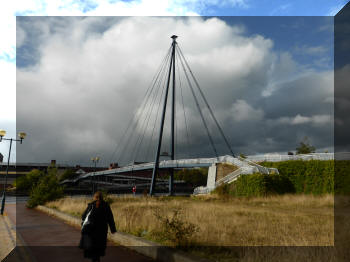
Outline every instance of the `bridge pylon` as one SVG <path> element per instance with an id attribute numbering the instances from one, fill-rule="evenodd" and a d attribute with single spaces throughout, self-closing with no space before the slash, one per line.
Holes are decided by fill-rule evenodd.
<path id="1" fill-rule="evenodd" d="M 158 173 L 159 167 L 159 160 L 161 147 L 162 143 L 164 124 L 165 117 L 168 97 L 171 75 L 172 72 L 172 102 L 171 106 L 172 110 L 171 115 L 171 160 L 175 160 L 175 141 L 174 137 L 175 123 L 175 53 L 177 41 L 176 43 L 177 36 L 172 34 L 172 46 L 171 57 L 169 65 L 169 69 L 167 81 L 167 85 L 163 104 L 163 108 L 160 126 L 157 148 L 155 158 L 150 189 L 150 195 L 154 194 L 155 185 L 156 181 L 156 177 Z M 172 168 L 170 169 L 169 184 L 169 194 L 172 195 L 173 191 L 174 169 Z"/>

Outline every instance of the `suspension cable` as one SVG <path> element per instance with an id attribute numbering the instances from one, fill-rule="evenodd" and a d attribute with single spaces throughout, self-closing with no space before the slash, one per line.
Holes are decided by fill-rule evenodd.
<path id="1" fill-rule="evenodd" d="M 215 147 L 214 143 L 209 131 L 208 127 L 206 123 L 201 109 L 199 103 L 195 94 L 191 83 L 189 78 L 185 67 L 182 59 L 181 56 L 179 56 L 181 64 L 183 69 L 188 83 L 192 94 L 194 98 L 195 102 L 204 126 L 205 128 L 209 139 L 212 147 L 215 153 L 216 157 L 218 157 L 217 151 Z"/>
<path id="2" fill-rule="evenodd" d="M 147 96 L 147 91 L 145 95 L 142 103 L 140 107 L 138 108 L 141 108 L 147 104 L 148 102 L 148 100 L 159 77 L 159 76 L 164 69 L 165 65 L 166 65 L 171 53 L 171 49 L 170 47 L 164 59 L 163 58 L 163 62 L 159 68 L 159 70 L 157 74 L 156 75 L 155 79 L 151 85 L 149 86 L 148 90 L 150 90 L 150 91 Z M 141 115 L 142 114 L 137 114 L 137 110 L 132 120 L 133 120 L 134 124 L 130 134 L 127 140 L 125 140 L 126 142 L 123 148 L 120 152 L 121 152 L 121 154 L 118 159 L 118 162 L 124 159 L 126 150 L 130 144 L 131 143 L 129 143 L 134 134 L 137 125 L 140 119 Z M 141 111 L 139 110 L 138 110 L 139 112 Z"/>
<path id="3" fill-rule="evenodd" d="M 156 94 L 153 97 L 152 105 L 149 107 L 148 114 L 145 119 L 144 122 L 145 123 L 141 126 L 141 130 L 143 130 L 142 136 L 138 145 L 134 150 L 133 155 L 136 153 L 136 154 L 133 159 L 135 160 L 138 156 L 140 152 L 140 150 L 145 134 L 148 127 L 149 121 L 152 115 L 153 109 L 159 93 L 158 91 L 160 87 L 160 85 L 158 85 L 158 87 L 155 91 Z M 143 125 L 145 124 L 146 126 Z"/>
<path id="4" fill-rule="evenodd" d="M 157 109 L 156 117 L 153 125 L 152 134 L 148 144 L 146 156 L 147 160 L 148 158 L 151 147 L 156 126 L 157 126 L 156 124 L 158 119 L 159 113 L 159 111 L 161 107 L 161 103 L 163 96 L 163 95 L 165 88 L 165 82 L 166 78 L 163 79 L 164 82 L 161 95 L 160 96 Z M 168 70 L 167 69 L 166 75 L 168 74 Z M 161 82 L 158 83 L 161 84 Z"/>
<path id="5" fill-rule="evenodd" d="M 127 133 L 127 132 L 131 126 L 131 124 L 136 117 L 136 113 L 133 118 L 130 119 L 126 129 L 125 129 L 123 134 L 120 140 L 118 141 L 121 143 L 117 143 L 115 148 L 113 152 L 109 162 L 111 162 L 113 158 L 117 151 L 117 157 L 121 151 L 119 145 L 121 145 L 124 140 L 124 138 Z M 159 72 L 155 74 L 151 82 L 151 83 L 147 89 L 145 94 L 141 103 L 141 107 L 145 101 L 146 96 L 147 98 L 148 90 L 149 92 L 152 85 L 153 82 L 156 82 L 156 80 L 155 80 L 158 76 L 161 68 L 162 68 L 164 61 L 166 58 L 166 56 L 163 60 L 163 61 L 157 71 Z M 169 53 L 170 47 L 168 51 L 167 53 Z M 119 159 L 119 157 L 116 158 Z"/>
<path id="6" fill-rule="evenodd" d="M 186 129 L 186 131 L 187 145 L 186 143 L 187 152 L 189 152 L 190 141 L 189 138 L 189 134 L 187 122 L 186 113 L 184 103 L 182 88 L 182 85 L 178 63 L 177 62 L 177 67 L 179 82 L 180 90 L 182 105 L 183 113 L 184 117 L 184 121 Z M 178 55 L 176 52 L 176 56 L 178 59 Z"/>
<path id="7" fill-rule="evenodd" d="M 139 114 L 139 118 L 132 132 L 135 133 L 137 129 L 138 125 L 139 127 L 139 122 L 141 118 L 141 116 L 143 116 L 145 111 L 147 111 L 142 108 L 140 108 L 141 113 Z M 162 77 L 164 73 L 164 69 L 166 69 L 166 66 L 170 57 L 170 50 L 169 48 L 169 52 L 166 60 L 163 65 L 162 70 L 161 70 L 159 75 Z M 129 155 L 131 159 L 135 160 L 133 158 L 136 147 L 140 138 L 140 136 L 139 134 L 135 143 L 134 150 L 131 151 Z M 155 82 L 152 88 L 152 90 L 149 94 L 149 98 L 152 93 L 153 89 L 156 85 L 156 82 Z M 148 103 L 148 99 L 147 102 L 144 106 L 145 109 Z M 141 127 L 143 126 L 143 122 L 141 125 Z M 159 79 L 158 77 L 157 80 Z M 140 129 L 142 130 L 142 128 Z M 130 148 L 131 150 L 131 147 Z"/>
<path id="8" fill-rule="evenodd" d="M 181 57 L 182 57 L 185 62 L 186 65 L 197 87 L 211 115 L 224 140 L 226 145 L 231 153 L 233 157 L 235 156 L 228 141 L 226 137 L 213 112 L 199 85 L 194 75 L 185 58 L 180 48 L 180 47 L 177 46 Z"/>

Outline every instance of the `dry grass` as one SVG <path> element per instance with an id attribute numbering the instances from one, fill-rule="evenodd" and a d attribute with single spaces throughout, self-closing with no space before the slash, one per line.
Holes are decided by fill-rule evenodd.
<path id="1" fill-rule="evenodd" d="M 159 231 L 159 223 L 154 215 L 155 210 L 159 210 L 162 215 L 170 217 L 173 209 L 183 209 L 183 220 L 195 224 L 199 227 L 199 232 L 191 239 L 197 245 L 204 246 L 332 246 L 334 242 L 334 215 L 333 211 L 334 201 L 332 195 L 319 196 L 305 195 L 287 195 L 262 198 L 233 198 L 224 200 L 211 195 L 206 197 L 178 198 L 169 198 L 165 197 L 155 198 L 151 197 L 141 198 L 126 197 L 120 198 L 115 198 L 111 206 L 118 230 L 139 235 Z M 64 212 L 80 216 L 91 199 L 75 198 L 65 198 L 47 204 L 47 206 L 56 208 Z"/>
<path id="2" fill-rule="evenodd" d="M 193 245 L 185 250 L 195 255 L 209 258 L 215 261 L 237 261 L 241 262 L 264 261 L 347 261 L 338 258 L 348 255 L 348 234 L 343 233 L 341 249 L 334 250 L 334 195 L 319 196 L 307 195 L 287 195 L 253 198 L 231 198 L 223 199 L 215 195 L 188 198 L 180 197 L 144 197 L 140 198 L 128 197 L 113 198 L 114 201 L 111 206 L 118 230 L 158 241 L 156 232 L 162 231 L 161 223 L 156 219 L 154 214 L 157 209 L 163 216 L 171 217 L 172 211 L 181 209 L 183 213 L 183 221 L 195 224 L 199 227 L 199 232 L 195 234 L 191 240 Z M 79 217 L 91 199 L 69 197 L 46 204 L 46 205 Z M 349 198 L 341 198 L 338 205 L 344 206 L 346 211 L 338 215 L 338 220 L 342 220 L 350 228 L 350 223 L 348 219 L 350 202 Z"/>

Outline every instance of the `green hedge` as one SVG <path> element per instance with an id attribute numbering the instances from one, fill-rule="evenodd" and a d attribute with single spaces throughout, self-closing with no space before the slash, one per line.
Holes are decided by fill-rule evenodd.
<path id="1" fill-rule="evenodd" d="M 305 161 L 301 160 L 288 160 L 290 161 L 272 162 L 265 162 L 259 163 L 263 166 L 277 168 L 280 174 L 272 174 L 268 175 L 259 173 L 250 175 L 241 175 L 236 181 L 231 184 L 218 187 L 214 192 L 222 195 L 245 196 L 265 196 L 271 194 L 298 193 L 311 194 L 317 195 L 329 193 L 350 194 L 350 177 L 349 173 L 350 161 L 340 161 L 326 160 L 328 161 L 314 160 Z M 334 178 L 334 172 L 336 169 L 336 181 Z"/>
<path id="2" fill-rule="evenodd" d="M 336 195 L 337 194 L 350 194 L 350 161 L 346 160 L 336 160 L 335 163 L 335 182 L 334 186 Z"/>
<path id="3" fill-rule="evenodd" d="M 334 193 L 334 161 L 332 160 L 320 161 L 322 160 L 310 160 L 306 161 L 302 160 L 288 160 L 290 161 L 272 162 L 263 162 L 259 164 L 268 167 L 273 167 L 279 170 L 280 175 L 290 180 L 293 185 L 295 193 L 315 194 Z"/>
<path id="4" fill-rule="evenodd" d="M 283 176 L 277 174 L 273 174 L 269 175 L 265 174 L 256 173 L 249 175 L 243 175 L 239 177 L 236 181 L 230 184 L 226 184 L 219 187 L 215 189 L 214 193 L 218 193 L 220 195 L 245 196 L 264 196 L 273 194 L 294 193 L 294 188 L 291 182 Z"/>

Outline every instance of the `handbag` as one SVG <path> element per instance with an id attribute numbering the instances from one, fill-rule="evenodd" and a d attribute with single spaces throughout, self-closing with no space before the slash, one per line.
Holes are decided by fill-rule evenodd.
<path id="1" fill-rule="evenodd" d="M 93 210 L 93 206 L 92 208 L 88 213 L 85 218 L 85 219 L 82 224 L 81 232 L 85 234 L 86 232 L 86 234 L 91 233 L 94 227 L 94 224 L 92 220 L 91 215 Z"/>

